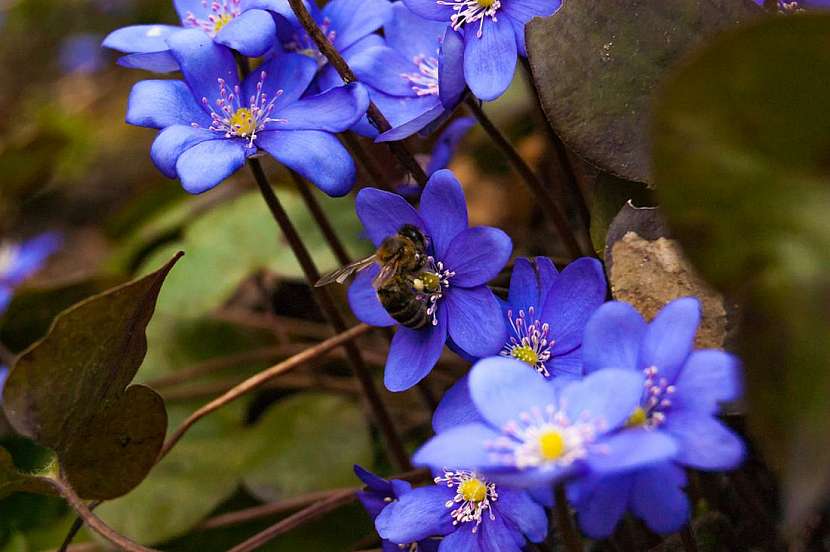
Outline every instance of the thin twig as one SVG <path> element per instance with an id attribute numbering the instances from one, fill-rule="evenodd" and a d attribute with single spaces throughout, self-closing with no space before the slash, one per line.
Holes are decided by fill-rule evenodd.
<path id="1" fill-rule="evenodd" d="M 354 489 L 338 489 L 334 490 L 317 491 L 275 502 L 261 505 L 216 516 L 208 519 L 199 525 L 197 529 L 204 530 L 236 525 L 295 510 L 323 500 L 334 494 L 340 494 L 347 490 L 354 492 Z"/>
<path id="2" fill-rule="evenodd" d="M 564 544 L 568 552 L 582 552 L 583 549 L 580 537 L 575 527 L 569 509 L 565 489 L 563 485 L 557 485 L 555 488 L 555 511 L 557 519 L 557 524 Z"/>
<path id="3" fill-rule="evenodd" d="M 346 265 L 351 262 L 351 258 L 319 202 L 302 176 L 292 170 L 290 173 L 299 192 L 307 208 L 311 214 L 324 237 L 329 247 L 340 265 Z"/>
<path id="4" fill-rule="evenodd" d="M 296 355 L 265 370 L 246 380 L 224 394 L 200 408 L 188 417 L 170 438 L 166 441 L 159 454 L 157 462 L 166 456 L 172 448 L 198 420 L 263 385 L 275 377 L 300 365 L 324 354 L 333 349 L 351 341 L 369 331 L 371 327 L 365 324 L 360 324 Z"/>
<path id="5" fill-rule="evenodd" d="M 582 255 L 580 246 L 571 229 L 564 211 L 554 199 L 549 191 L 508 140 L 488 117 L 475 98 L 469 97 L 467 101 L 467 106 L 491 138 L 507 157 L 509 161 L 525 182 L 536 199 L 540 204 L 543 212 L 551 223 L 571 256 L 575 258 Z"/>
<path id="6" fill-rule="evenodd" d="M 306 346 L 302 344 L 291 344 L 289 345 L 280 345 L 268 346 L 210 359 L 167 375 L 149 381 L 145 384 L 157 390 L 166 387 L 170 387 L 189 382 L 198 377 L 210 374 L 228 368 L 234 367 L 247 362 L 265 361 L 274 360 L 282 356 L 292 355 L 302 351 Z"/>
<path id="7" fill-rule="evenodd" d="M 263 197 L 296 257 L 313 292 L 314 296 L 324 315 L 338 334 L 346 329 L 346 324 L 327 288 L 313 286 L 320 278 L 320 274 L 308 250 L 284 208 L 271 187 L 261 166 L 257 159 L 249 159 L 248 162 Z M 345 346 L 349 361 L 363 389 L 365 397 L 376 421 L 385 437 L 393 458 L 400 468 L 406 470 L 411 469 L 409 458 L 382 400 L 372 377 L 357 346 L 350 341 L 346 341 Z"/>
<path id="8" fill-rule="evenodd" d="M 333 66 L 345 83 L 359 82 L 357 78 L 347 63 L 324 34 L 313 19 L 304 4 L 303 0 L 288 0 L 291 7 L 297 17 L 322 54 L 326 57 L 327 61 Z M 420 186 L 424 186 L 427 180 L 427 176 L 422 168 L 415 158 L 405 147 L 401 142 L 388 142 L 389 148 L 398 160 Z M 382 133 L 392 129 L 391 125 L 374 103 L 370 101 L 367 113 L 370 122 Z"/>

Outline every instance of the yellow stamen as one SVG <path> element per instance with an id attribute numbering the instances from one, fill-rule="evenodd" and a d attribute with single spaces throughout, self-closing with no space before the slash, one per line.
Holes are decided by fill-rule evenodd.
<path id="1" fill-rule="evenodd" d="M 433 293 L 439 291 L 441 286 L 440 282 L 440 278 L 437 274 L 429 272 L 425 272 L 420 275 L 423 287 L 423 289 L 430 293 Z"/>
<path id="2" fill-rule="evenodd" d="M 256 123 L 253 115 L 249 108 L 239 108 L 233 115 L 230 120 L 231 126 L 237 136 L 249 136 L 255 133 L 256 129 Z"/>
<path id="3" fill-rule="evenodd" d="M 494 4 L 495 0 L 477 0 L 477 2 L 481 7 L 485 8 L 489 8 Z"/>
<path id="4" fill-rule="evenodd" d="M 552 430 L 544 433 L 539 437 L 539 448 L 541 456 L 546 460 L 555 460 L 562 456 L 565 452 L 566 448 L 565 442 L 562 434 L 557 431 Z"/>
<path id="5" fill-rule="evenodd" d="M 487 492 L 487 487 L 483 482 L 476 478 L 472 478 L 461 483 L 458 488 L 458 493 L 462 495 L 464 499 L 469 502 L 481 502 L 486 498 Z"/>
<path id="6" fill-rule="evenodd" d="M 525 346 L 515 347 L 510 351 L 511 356 L 533 367 L 535 367 L 538 361 L 538 354 L 530 346 L 524 345 Z"/>
<path id="7" fill-rule="evenodd" d="M 216 21 L 214 25 L 214 33 L 218 33 L 226 24 L 233 20 L 233 16 L 227 13 L 220 15 Z"/>
<path id="8" fill-rule="evenodd" d="M 626 422 L 626 426 L 631 427 L 638 427 L 642 426 L 646 423 L 647 419 L 647 415 L 645 411 L 642 407 L 637 407 L 632 413 Z"/>

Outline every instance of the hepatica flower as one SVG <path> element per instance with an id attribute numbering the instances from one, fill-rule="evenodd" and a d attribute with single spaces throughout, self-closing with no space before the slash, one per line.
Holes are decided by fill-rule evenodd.
<path id="1" fill-rule="evenodd" d="M 790 14 L 807 10 L 820 9 L 825 9 L 830 8 L 830 0 L 797 0 L 793 1 L 783 0 L 778 0 L 777 5 L 779 13 Z M 758 5 L 763 6 L 764 4 L 764 0 L 754 0 Z"/>
<path id="2" fill-rule="evenodd" d="M 268 52 L 275 44 L 276 30 L 274 18 L 268 10 L 278 13 L 291 13 L 290 7 L 285 0 L 174 0 L 175 7 L 181 21 L 181 26 L 163 25 L 138 25 L 125 27 L 112 32 L 104 39 L 103 46 L 128 54 L 117 60 L 122 66 L 160 72 L 176 71 L 179 67 L 177 61 L 170 51 L 167 39 L 185 29 L 198 29 L 211 39 L 250 57 L 259 57 Z"/>
<path id="3" fill-rule="evenodd" d="M 684 467 L 702 470 L 728 470 L 737 467 L 746 453 L 742 441 L 715 418 L 721 402 L 738 399 L 741 393 L 739 362 L 733 355 L 717 350 L 694 350 L 694 339 L 700 316 L 699 302 L 691 297 L 670 302 L 649 325 L 628 303 L 612 302 L 602 306 L 587 324 L 583 344 L 583 360 L 586 373 L 598 375 L 609 369 L 622 369 L 631 374 L 642 374 L 644 382 L 639 402 L 632 410 L 628 422 L 629 427 L 641 427 L 656 435 L 665 435 L 676 443 L 678 452 L 672 461 L 613 478 L 593 478 L 577 484 L 571 493 L 580 515 L 580 522 L 586 533 L 596 537 L 608 536 L 627 509 L 631 510 L 657 532 L 674 532 L 684 524 L 688 516 L 688 502 L 681 488 L 685 485 Z"/>
<path id="4" fill-rule="evenodd" d="M 503 356 L 515 358 L 529 364 L 545 377 L 558 375 L 581 376 L 581 345 L 584 328 L 589 318 L 604 301 L 606 294 L 606 282 L 601 263 L 596 259 L 582 258 L 570 263 L 560 275 L 549 258 L 538 257 L 532 260 L 521 258 L 516 261 L 511 278 L 508 297 L 503 308 L 508 327 L 508 338 L 501 352 Z"/>
<path id="5" fill-rule="evenodd" d="M 550 16 L 561 6 L 561 0 L 403 0 L 412 11 L 425 18 L 449 24 L 454 31 L 463 35 L 463 72 L 467 84 L 475 95 L 482 100 L 490 101 L 500 97 L 508 87 L 514 74 L 518 55 L 526 56 L 524 27 L 535 16 Z"/>
<path id="6" fill-rule="evenodd" d="M 58 234 L 52 233 L 46 233 L 19 244 L 8 242 L 0 242 L 0 314 L 4 311 L 10 302 L 14 289 L 30 276 L 39 270 L 48 257 L 60 247 L 62 240 Z"/>
<path id="7" fill-rule="evenodd" d="M 427 375 L 437 361 L 448 338 L 454 346 L 469 355 L 479 357 L 497 353 L 506 339 L 499 302 L 486 285 L 501 269 L 510 257 L 512 246 L 510 238 L 503 231 L 489 227 L 468 228 L 466 203 L 460 184 L 449 170 L 440 170 L 432 175 L 423 191 L 419 211 L 415 210 L 399 195 L 371 188 L 361 190 L 357 197 L 357 212 L 370 239 L 377 247 L 388 237 L 396 235 L 403 225 L 410 224 L 420 229 L 429 241 L 429 257 L 424 276 L 436 282 L 433 291 L 413 293 L 413 297 L 429 308 L 431 323 L 420 329 L 399 326 L 392 342 L 385 369 L 385 384 L 391 391 L 402 391 L 411 387 Z M 362 321 L 375 326 L 391 326 L 397 323 L 382 306 L 372 282 L 380 269 L 375 266 L 359 273 L 349 290 L 349 302 L 356 316 Z"/>
<path id="8" fill-rule="evenodd" d="M 399 140 L 407 137 L 448 115 L 460 101 L 466 88 L 460 63 L 454 62 L 447 63 L 444 56 L 461 58 L 463 47 L 460 38 L 442 22 L 427 20 L 413 13 L 401 2 L 395 2 L 392 6 L 393 17 L 384 27 L 385 45 L 378 45 L 364 50 L 349 59 L 349 63 L 360 80 L 369 87 L 372 98 L 390 122 L 393 128 L 378 137 L 378 141 Z M 445 68 L 439 74 L 439 66 Z"/>
<path id="9" fill-rule="evenodd" d="M 167 177 L 180 179 L 183 186 L 189 193 L 201 193 L 215 186 L 242 166 L 247 158 L 263 150 L 285 165 L 301 174 L 329 195 L 338 196 L 346 194 L 354 184 L 355 168 L 351 157 L 333 134 L 347 129 L 366 112 L 369 96 L 360 83 L 339 87 L 318 95 L 302 96 L 317 72 L 314 60 L 298 54 L 282 54 L 263 64 L 240 83 L 231 51 L 215 43 L 200 30 L 181 31 L 170 38 L 171 49 L 181 67 L 186 82 L 171 80 L 154 80 L 138 82 L 131 92 L 127 116 L 128 123 L 162 130 L 152 146 L 151 155 L 156 165 Z"/>
<path id="10" fill-rule="evenodd" d="M 415 463 L 436 469 L 444 465 L 459 466 L 488 474 L 493 481 L 528 488 L 533 488 L 588 473 L 611 474 L 658 462 L 672 456 L 677 448 L 672 439 L 665 435 L 640 428 L 621 431 L 630 415 L 639 403 L 644 380 L 640 374 L 622 370 L 604 370 L 562 387 L 549 383 L 525 363 L 513 359 L 495 357 L 479 361 L 470 372 L 468 387 L 478 420 L 449 427 L 428 441 L 414 456 Z"/>
<path id="11" fill-rule="evenodd" d="M 433 480 L 436 485 L 418 488 L 399 497 L 383 509 L 375 523 L 378 533 L 386 540 L 403 545 L 397 550 L 407 550 L 405 545 L 432 536 L 443 536 L 438 552 L 460 552 L 497 550 L 501 552 L 519 552 L 527 541 L 540 542 L 547 536 L 547 519 L 544 509 L 524 491 L 496 485 L 481 473 L 463 469 L 445 470 Z"/>

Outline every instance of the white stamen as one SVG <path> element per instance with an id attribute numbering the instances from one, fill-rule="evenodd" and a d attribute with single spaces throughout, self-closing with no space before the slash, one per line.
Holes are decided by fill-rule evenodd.
<path id="1" fill-rule="evenodd" d="M 456 489 L 456 495 L 450 500 L 445 503 L 446 508 L 452 508 L 457 505 L 450 513 L 453 520 L 453 526 L 469 522 L 476 522 L 472 529 L 473 533 L 477 532 L 478 528 L 482 521 L 485 512 L 489 513 L 489 518 L 495 521 L 495 515 L 492 509 L 492 503 L 498 500 L 495 484 L 488 482 L 482 477 L 474 472 L 463 470 L 452 471 L 444 468 L 444 475 L 433 478 L 436 484 L 445 483 L 447 487 Z M 483 485 L 485 492 L 482 500 L 469 500 L 464 496 L 462 486 L 473 480 L 479 485 Z"/>
<path id="2" fill-rule="evenodd" d="M 413 58 L 413 63 L 418 67 L 418 73 L 402 73 L 401 75 L 404 79 L 412 84 L 412 90 L 419 96 L 433 95 L 436 96 L 439 94 L 439 83 L 438 78 L 439 63 L 437 58 L 420 55 Z"/>
<path id="3" fill-rule="evenodd" d="M 529 306 L 527 314 L 523 309 L 518 311 L 518 317 L 514 318 L 512 309 L 508 310 L 508 316 L 513 333 L 500 353 L 503 357 L 517 357 L 515 353 L 523 349 L 530 351 L 537 357 L 534 367 L 539 373 L 546 377 L 551 376 L 546 364 L 552 356 L 551 350 L 556 341 L 549 337 L 550 327 L 536 318 L 535 307 Z"/>
<path id="4" fill-rule="evenodd" d="M 480 39 L 483 34 L 483 26 L 485 17 L 490 17 L 494 23 L 497 21 L 496 15 L 501 5 L 501 0 L 495 0 L 488 6 L 484 5 L 478 0 L 436 0 L 438 5 L 450 6 L 454 12 L 450 18 L 450 22 L 454 30 L 459 30 L 463 25 L 479 21 L 479 27 L 475 35 Z"/>
<path id="5" fill-rule="evenodd" d="M 214 0 L 210 2 L 207 0 L 202 0 L 202 5 L 206 8 L 210 7 L 211 14 L 207 15 L 207 19 L 199 19 L 192 12 L 188 12 L 185 17 L 184 23 L 192 27 L 201 29 L 211 37 L 215 37 L 224 25 L 241 14 L 241 10 L 240 6 L 241 0 Z"/>

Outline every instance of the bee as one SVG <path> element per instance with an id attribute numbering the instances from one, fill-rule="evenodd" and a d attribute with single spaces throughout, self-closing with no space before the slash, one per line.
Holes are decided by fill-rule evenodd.
<path id="1" fill-rule="evenodd" d="M 380 245 L 375 254 L 357 261 L 323 276 L 314 286 L 319 287 L 335 283 L 343 284 L 349 276 L 376 264 L 380 265 L 380 271 L 372 282 L 382 305 L 393 318 L 404 326 L 413 329 L 418 329 L 426 325 L 431 318 L 430 305 L 424 292 L 430 293 L 435 286 L 436 275 L 424 271 L 428 261 L 426 236 L 414 225 L 406 224 L 400 227 L 396 234 L 385 239 Z"/>

